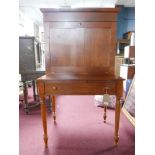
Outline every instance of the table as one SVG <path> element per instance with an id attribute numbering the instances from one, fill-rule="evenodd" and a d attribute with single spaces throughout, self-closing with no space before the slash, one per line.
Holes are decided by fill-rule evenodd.
<path id="1" fill-rule="evenodd" d="M 102 95 L 106 93 L 110 94 L 111 95 L 116 95 L 116 100 L 115 121 L 115 128 L 114 141 L 115 145 L 117 145 L 119 140 L 119 136 L 118 133 L 119 129 L 120 111 L 121 107 L 120 102 L 120 98 L 122 97 L 123 93 L 123 80 L 122 78 L 118 78 L 112 75 L 99 75 L 79 74 L 47 74 L 37 79 L 37 85 L 39 93 L 39 95 L 41 99 L 41 113 L 43 126 L 44 134 L 44 141 L 46 149 L 48 146 L 48 139 L 47 126 L 46 109 L 45 98 L 47 95 L 51 95 L 52 101 L 52 110 L 54 121 L 56 121 L 56 108 L 55 110 L 56 100 L 55 95 Z"/>

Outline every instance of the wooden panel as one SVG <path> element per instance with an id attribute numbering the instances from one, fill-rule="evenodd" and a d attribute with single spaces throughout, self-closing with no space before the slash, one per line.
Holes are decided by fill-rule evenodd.
<path id="1" fill-rule="evenodd" d="M 111 22 L 106 22 L 108 23 L 102 22 L 51 22 L 49 25 L 49 48 L 47 51 L 46 56 L 48 61 L 46 66 L 47 66 L 46 72 L 49 73 L 53 72 L 62 73 L 60 72 L 67 73 L 74 73 L 95 74 L 93 73 L 100 74 L 114 74 L 114 69 L 115 39 L 112 37 L 115 33 L 115 23 Z"/>
<path id="2" fill-rule="evenodd" d="M 95 28 L 93 29 L 85 29 L 85 44 L 84 42 L 85 48 L 85 55 L 87 56 L 86 59 L 86 65 L 90 66 L 91 67 L 108 67 L 110 62 L 110 58 L 111 48 L 109 48 L 111 40 L 109 36 L 111 36 L 111 29 L 105 28 Z"/>
<path id="3" fill-rule="evenodd" d="M 67 29 L 51 29 L 50 32 L 50 48 L 51 66 L 79 66 L 84 65 L 84 58 L 82 55 L 84 48 L 83 41 L 84 43 L 84 34 L 83 29 L 77 29 L 69 28 Z"/>

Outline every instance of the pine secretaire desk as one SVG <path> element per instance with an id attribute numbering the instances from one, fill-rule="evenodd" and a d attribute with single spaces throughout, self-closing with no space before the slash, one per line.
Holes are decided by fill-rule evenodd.
<path id="1" fill-rule="evenodd" d="M 55 95 L 90 95 L 103 94 L 107 93 L 116 95 L 115 129 L 115 144 L 117 144 L 119 139 L 118 132 L 119 128 L 120 108 L 120 99 L 123 93 L 123 79 L 115 77 L 114 72 L 115 55 L 116 39 L 116 27 L 117 13 L 119 12 L 119 8 L 108 8 L 94 9 L 90 8 L 72 9 L 52 9 L 46 8 L 42 9 L 44 19 L 45 39 L 46 47 L 45 51 L 46 69 L 46 74 L 38 79 L 37 80 L 37 86 L 39 91 L 39 95 L 42 101 L 41 108 L 42 119 L 44 132 L 44 137 L 45 147 L 49 146 L 48 145 L 47 125 L 46 116 L 46 108 L 45 99 L 46 95 L 52 95 L 52 100 L 53 114 L 54 120 L 56 119 L 55 112 Z"/>

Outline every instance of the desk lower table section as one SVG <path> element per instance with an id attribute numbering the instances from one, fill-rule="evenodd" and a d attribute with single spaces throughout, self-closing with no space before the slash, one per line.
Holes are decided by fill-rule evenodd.
<path id="1" fill-rule="evenodd" d="M 37 80 L 37 86 L 39 91 L 39 95 L 41 99 L 42 103 L 41 106 L 41 110 L 42 120 L 44 132 L 44 137 L 45 147 L 49 146 L 48 145 L 48 142 L 47 125 L 45 97 L 50 94 L 52 98 L 52 110 L 54 113 L 54 119 L 56 122 L 55 109 L 55 103 L 56 103 L 54 94 L 55 95 L 102 95 L 106 93 L 110 95 L 116 95 L 116 102 L 115 121 L 115 130 L 114 141 L 115 145 L 117 145 L 119 140 L 118 132 L 119 128 L 120 112 L 121 107 L 120 102 L 120 98 L 122 97 L 123 91 L 123 79 L 119 78 L 100 78 L 102 77 L 96 78 L 76 78 L 64 79 L 57 77 L 51 76 L 51 79 L 50 77 L 45 75 Z"/>

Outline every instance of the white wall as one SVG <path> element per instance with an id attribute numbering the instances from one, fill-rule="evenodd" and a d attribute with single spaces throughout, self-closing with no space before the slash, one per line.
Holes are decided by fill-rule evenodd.
<path id="1" fill-rule="evenodd" d="M 19 13 L 19 36 L 23 36 L 27 35 L 30 36 L 34 36 L 34 22 L 22 12 L 20 10 Z"/>

